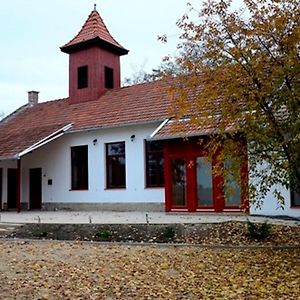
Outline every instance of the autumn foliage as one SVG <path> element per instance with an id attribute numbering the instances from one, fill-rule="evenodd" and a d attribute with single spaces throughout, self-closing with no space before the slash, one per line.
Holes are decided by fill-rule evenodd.
<path id="1" fill-rule="evenodd" d="M 215 150 L 221 142 L 223 146 L 223 160 L 230 159 L 238 161 L 238 157 L 244 154 L 232 148 L 232 142 L 227 143 L 240 134 L 247 140 L 251 179 L 250 188 L 252 199 L 262 200 L 271 189 L 280 203 L 283 199 L 276 186 L 290 187 L 299 191 L 300 181 L 300 5 L 299 0 L 246 0 L 237 8 L 235 1 L 205 1 L 200 11 L 190 5 L 190 13 L 177 22 L 182 31 L 180 48 L 181 55 L 175 59 L 182 71 L 173 87 L 175 97 L 174 112 L 177 118 L 190 117 L 191 121 L 204 128 L 213 125 L 217 130 L 217 135 L 210 147 Z M 192 102 L 185 90 L 199 90 Z"/>

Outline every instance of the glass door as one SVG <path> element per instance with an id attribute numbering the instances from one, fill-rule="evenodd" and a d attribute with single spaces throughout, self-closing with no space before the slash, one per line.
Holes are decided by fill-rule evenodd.
<path id="1" fill-rule="evenodd" d="M 207 208 L 213 209 L 214 205 L 213 196 L 213 183 L 212 168 L 212 164 L 211 160 L 207 157 L 197 157 L 196 160 L 196 180 L 197 202 L 197 208 L 201 209 L 202 208 Z"/>
<path id="2" fill-rule="evenodd" d="M 178 158 L 171 160 L 171 174 L 172 178 L 171 195 L 172 202 L 171 204 L 172 208 L 186 208 L 187 206 L 187 185 L 186 187 L 187 182 L 186 177 L 187 179 L 186 172 L 186 161 L 182 158 Z"/>
<path id="3" fill-rule="evenodd" d="M 240 182 L 235 178 L 233 174 L 230 173 L 230 169 L 228 169 L 224 177 L 224 188 L 225 204 L 225 208 L 240 208 L 241 206 L 241 200 L 242 196 Z M 225 163 L 225 167 L 226 169 L 230 168 L 230 163 Z"/>

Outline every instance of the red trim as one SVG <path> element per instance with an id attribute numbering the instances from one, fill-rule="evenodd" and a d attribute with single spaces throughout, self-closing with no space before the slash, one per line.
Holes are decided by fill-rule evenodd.
<path id="1" fill-rule="evenodd" d="M 19 159 L 17 165 L 17 212 L 19 213 L 21 210 L 21 159 Z"/>
<path id="2" fill-rule="evenodd" d="M 199 144 L 197 139 L 191 139 L 187 141 L 181 140 L 172 140 L 165 142 L 164 150 L 165 172 L 165 209 L 167 212 L 172 211 L 185 211 L 194 212 L 198 211 L 209 212 L 219 212 L 228 211 L 232 212 L 239 211 L 244 211 L 249 212 L 248 185 L 248 162 L 245 155 L 245 162 L 241 169 L 241 206 L 226 206 L 223 189 L 224 179 L 222 175 L 213 175 L 213 206 L 198 206 L 197 191 L 197 185 L 196 162 L 197 157 L 206 156 L 208 155 Z M 183 207 L 172 206 L 172 186 L 173 182 L 172 165 L 172 160 L 177 159 L 183 159 L 186 163 L 186 176 L 187 204 Z M 212 168 L 214 169 L 217 164 L 218 157 L 220 150 L 212 157 Z M 244 153 L 248 153 L 246 149 Z"/>

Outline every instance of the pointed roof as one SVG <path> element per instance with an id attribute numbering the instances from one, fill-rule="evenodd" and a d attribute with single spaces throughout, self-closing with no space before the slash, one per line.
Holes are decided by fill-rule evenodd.
<path id="1" fill-rule="evenodd" d="M 60 48 L 62 52 L 69 53 L 88 46 L 97 45 L 101 47 L 114 52 L 120 55 L 124 55 L 130 52 L 117 42 L 112 36 L 105 25 L 103 20 L 98 12 L 95 7 L 93 11 L 90 14 L 88 18 L 77 35 L 70 41 L 66 44 Z"/>

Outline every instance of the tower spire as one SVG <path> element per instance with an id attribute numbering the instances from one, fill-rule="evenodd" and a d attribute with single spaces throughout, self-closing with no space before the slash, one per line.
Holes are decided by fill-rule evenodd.
<path id="1" fill-rule="evenodd" d="M 97 4 L 94 4 L 94 11 L 98 10 L 97 9 Z"/>

